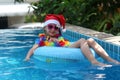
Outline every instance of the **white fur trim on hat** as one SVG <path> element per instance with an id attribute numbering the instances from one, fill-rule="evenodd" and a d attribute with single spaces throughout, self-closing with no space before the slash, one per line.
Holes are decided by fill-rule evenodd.
<path id="1" fill-rule="evenodd" d="M 51 23 L 56 24 L 58 28 L 59 26 L 60 28 L 60 24 L 59 21 L 55 20 L 48 20 L 44 22 L 44 26 L 46 26 Z"/>

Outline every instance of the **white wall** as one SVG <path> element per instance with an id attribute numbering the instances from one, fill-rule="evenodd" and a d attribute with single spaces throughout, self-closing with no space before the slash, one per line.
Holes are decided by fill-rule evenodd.
<path id="1" fill-rule="evenodd" d="M 14 0 L 0 0 L 0 4 L 10 3 L 14 3 Z"/>
<path id="2" fill-rule="evenodd" d="M 13 3 L 14 3 L 14 0 L 0 0 L 0 4 Z M 26 3 L 36 2 L 40 0 L 24 0 L 25 4 Z"/>
<path id="3" fill-rule="evenodd" d="M 12 26 L 11 25 L 24 23 L 25 19 L 25 15 L 21 16 L 17 15 L 19 16 L 13 15 L 15 16 L 7 16 L 8 18 L 8 26 Z M 14 4 L 14 0 L 0 0 L 0 5 L 9 4 Z M 40 0 L 24 0 L 25 3 L 29 3 L 38 1 Z"/>

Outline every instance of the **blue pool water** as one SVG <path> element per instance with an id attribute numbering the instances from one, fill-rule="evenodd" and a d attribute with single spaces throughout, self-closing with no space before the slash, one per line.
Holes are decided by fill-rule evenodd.
<path id="1" fill-rule="evenodd" d="M 68 63 L 57 63 L 55 64 L 47 62 L 39 61 L 35 59 L 32 57 L 30 61 L 28 62 L 23 61 L 28 51 L 32 46 L 34 43 L 34 41 L 40 31 L 41 30 L 25 30 L 11 29 L 7 30 L 7 29 L 5 30 L 0 30 L 0 68 L 0 80 L 120 80 L 119 78 L 120 71 L 120 67 L 119 65 L 115 65 L 112 67 L 105 67 L 107 68 L 93 66 L 88 63 L 89 64 L 80 64 L 76 62 Z M 72 39 L 71 36 L 66 37 L 71 40 L 75 40 L 76 39 Z M 110 53 L 114 53 L 109 50 L 108 52 Z M 116 59 L 120 60 L 117 56 L 117 58 L 115 57 Z M 100 59 L 98 60 L 102 61 L 104 60 Z M 118 46 L 118 50 L 120 50 L 119 48 Z M 113 56 L 114 58 L 113 54 L 110 56 Z"/>

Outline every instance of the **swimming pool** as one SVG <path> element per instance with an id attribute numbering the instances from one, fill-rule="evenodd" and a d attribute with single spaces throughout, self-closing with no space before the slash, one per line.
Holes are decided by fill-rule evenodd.
<path id="1" fill-rule="evenodd" d="M 32 57 L 30 61 L 29 62 L 25 62 L 23 61 L 28 51 L 32 46 L 33 43 L 34 45 L 34 41 L 38 34 L 42 32 L 41 30 L 30 29 L 3 29 L 5 30 L 0 30 L 0 70 L 0 80 L 119 80 L 120 68 L 120 66 L 116 65 L 115 65 L 112 67 L 103 68 L 101 67 L 97 67 L 90 65 L 89 66 L 85 64 L 77 64 L 76 62 L 70 63 L 63 63 L 55 64 L 39 61 L 38 61 Z M 103 48 L 107 50 L 108 53 L 110 53 L 110 56 L 120 61 L 120 46 L 114 45 L 103 41 L 95 38 L 95 39 Z M 90 37 L 88 36 L 71 31 L 67 31 L 67 32 L 63 34 L 66 38 L 72 40 L 70 41 L 74 41 L 82 37 L 86 38 L 86 39 Z M 99 60 L 103 61 L 102 59 Z"/>

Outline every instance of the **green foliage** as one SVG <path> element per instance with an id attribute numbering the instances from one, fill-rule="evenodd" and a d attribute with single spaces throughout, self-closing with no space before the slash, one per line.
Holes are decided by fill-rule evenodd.
<path id="1" fill-rule="evenodd" d="M 33 16 L 36 18 L 32 19 L 30 21 L 32 20 L 32 22 L 35 21 L 40 21 L 40 22 L 44 21 L 44 18 L 46 14 L 54 13 L 55 14 L 63 14 L 65 16 L 67 23 L 68 23 L 85 27 L 92 29 L 99 30 L 97 31 L 102 31 L 116 35 L 120 32 L 120 11 L 117 11 L 118 8 L 120 8 L 120 4 L 119 0 L 40 0 L 39 2 L 33 3 L 32 4 L 38 8 L 36 8 L 32 7 L 35 9 L 34 14 L 32 17 L 33 18 Z"/>
<path id="2" fill-rule="evenodd" d="M 32 15 L 30 16 L 28 15 L 24 18 L 26 18 L 26 22 L 25 20 L 26 24 L 28 22 L 38 22 L 37 17 L 36 15 Z"/>

